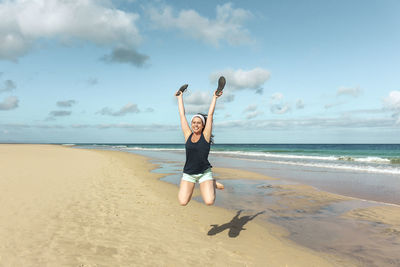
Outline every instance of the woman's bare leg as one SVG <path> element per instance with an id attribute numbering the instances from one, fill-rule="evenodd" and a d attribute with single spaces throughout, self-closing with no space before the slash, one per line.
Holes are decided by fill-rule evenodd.
<path id="1" fill-rule="evenodd" d="M 208 205 L 213 205 L 215 200 L 215 180 L 208 180 L 201 183 L 200 184 L 200 188 L 201 194 L 205 204 Z"/>
<path id="2" fill-rule="evenodd" d="M 178 196 L 178 198 L 180 205 L 185 206 L 187 205 L 191 198 L 195 187 L 195 183 L 189 182 L 185 180 L 181 180 Z"/>

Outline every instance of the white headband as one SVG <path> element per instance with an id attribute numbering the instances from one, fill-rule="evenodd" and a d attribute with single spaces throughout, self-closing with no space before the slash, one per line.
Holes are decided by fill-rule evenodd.
<path id="1" fill-rule="evenodd" d="M 193 116 L 191 120 L 191 123 L 195 117 L 197 117 L 201 119 L 203 123 L 204 126 L 205 124 L 205 120 L 204 116 L 200 115 L 201 114 L 197 114 Z"/>

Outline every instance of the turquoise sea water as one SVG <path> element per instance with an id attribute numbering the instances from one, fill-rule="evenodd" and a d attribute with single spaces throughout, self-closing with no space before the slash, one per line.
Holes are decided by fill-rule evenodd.
<path id="1" fill-rule="evenodd" d="M 304 167 L 313 167 L 321 169 L 330 169 L 345 170 L 359 172 L 400 175 L 400 144 L 213 144 L 211 150 L 212 155 L 251 160 L 263 162 Z M 184 144 L 78 144 L 82 147 L 95 148 L 114 149 L 128 151 L 156 151 L 175 152 L 184 151 Z"/>

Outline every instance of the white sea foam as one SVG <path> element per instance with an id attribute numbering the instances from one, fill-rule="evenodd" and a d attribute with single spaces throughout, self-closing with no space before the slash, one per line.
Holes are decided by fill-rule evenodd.
<path id="1" fill-rule="evenodd" d="M 210 154 L 220 155 L 252 157 L 262 157 L 268 159 L 281 159 L 300 160 L 304 160 L 327 161 L 346 161 L 350 162 L 352 161 L 357 162 L 370 163 L 389 164 L 392 162 L 388 159 L 377 157 L 361 157 L 339 156 L 318 156 L 304 155 L 282 154 L 278 154 L 267 152 L 240 151 L 211 151 Z M 135 146 L 137 147 L 126 147 L 123 149 L 130 150 L 157 151 L 184 151 L 184 148 L 151 148 L 141 147 Z"/>
<path id="2" fill-rule="evenodd" d="M 277 153 L 249 151 L 212 151 L 209 153 L 216 155 L 238 157 L 243 157 L 246 159 L 254 161 L 260 161 L 277 164 L 282 164 L 308 167 L 325 168 L 352 171 L 374 173 L 391 174 L 400 175 L 400 168 L 390 167 L 390 160 L 388 159 L 377 157 L 361 157 L 339 156 L 322 156 L 300 155 Z M 130 147 L 119 145 L 121 146 L 111 146 L 111 147 L 123 150 L 150 151 L 182 152 L 184 152 L 185 148 L 162 148 L 142 147 L 138 146 Z M 106 145 L 94 145 L 97 146 L 108 146 Z M 376 164 L 372 166 L 369 164 Z"/>
<path id="3" fill-rule="evenodd" d="M 388 163 L 392 162 L 388 159 L 386 159 L 378 157 L 367 157 L 365 158 L 354 158 L 354 161 L 362 162 L 366 162 L 381 163 Z"/>
<path id="4" fill-rule="evenodd" d="M 370 163 L 382 163 L 389 164 L 391 161 L 388 159 L 377 157 L 361 157 L 337 156 L 316 156 L 302 155 L 282 154 L 278 154 L 266 152 L 256 152 L 234 151 L 212 151 L 211 153 L 224 155 L 241 156 L 261 157 L 270 158 L 290 159 L 307 160 L 332 161 L 339 161 L 337 160 L 346 161 L 352 161 Z"/>
<path id="5" fill-rule="evenodd" d="M 134 150 L 151 151 L 183 151 L 186 149 L 182 148 L 183 149 L 177 148 L 152 148 L 136 147 L 127 147 L 123 149 L 126 150 Z"/>
<path id="6" fill-rule="evenodd" d="M 400 175 L 400 168 L 387 168 L 386 166 L 383 168 L 376 167 L 372 166 L 350 165 L 338 164 L 333 163 L 331 164 L 314 162 L 316 163 L 305 162 L 285 161 L 276 161 L 256 159 L 250 159 L 248 160 L 255 161 L 259 161 L 277 164 L 281 164 L 301 166 L 307 167 L 326 168 L 342 170 L 353 171 L 373 173 L 391 174 Z"/>

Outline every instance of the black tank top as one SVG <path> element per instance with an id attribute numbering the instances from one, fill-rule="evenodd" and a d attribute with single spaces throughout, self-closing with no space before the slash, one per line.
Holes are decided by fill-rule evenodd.
<path id="1" fill-rule="evenodd" d="M 205 139 L 202 132 L 200 139 L 195 143 L 191 142 L 192 133 L 189 137 L 185 144 L 186 156 L 186 160 L 183 172 L 187 174 L 199 174 L 203 173 L 207 169 L 212 167 L 208 160 L 208 157 L 210 149 L 210 144 Z"/>

